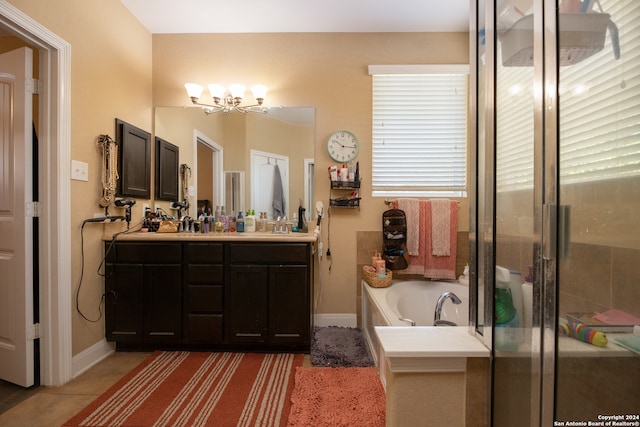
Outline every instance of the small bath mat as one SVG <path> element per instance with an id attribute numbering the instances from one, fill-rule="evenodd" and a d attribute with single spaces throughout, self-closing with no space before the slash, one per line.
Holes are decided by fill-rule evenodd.
<path id="1" fill-rule="evenodd" d="M 360 329 L 334 326 L 327 327 L 314 327 L 313 337 L 311 351 L 311 361 L 314 366 L 337 367 L 367 367 L 375 365 Z"/>
<path id="2" fill-rule="evenodd" d="M 385 427 L 386 401 L 384 389 L 375 369 L 368 367 L 357 368 L 296 368 L 294 389 L 291 398 L 291 409 L 288 420 L 288 427 L 310 426 L 317 427 L 357 426 L 362 427 Z"/>

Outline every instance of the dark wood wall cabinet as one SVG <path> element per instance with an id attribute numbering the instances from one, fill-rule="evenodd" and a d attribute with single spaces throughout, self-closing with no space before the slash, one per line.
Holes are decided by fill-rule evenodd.
<path id="1" fill-rule="evenodd" d="M 178 191 L 179 159 L 179 147 L 156 136 L 155 140 L 156 142 L 155 180 L 155 198 L 159 200 L 178 201 L 179 197 Z"/>
<path id="2" fill-rule="evenodd" d="M 138 198 L 149 199 L 151 196 L 150 186 L 151 176 L 151 160 L 150 155 L 151 135 L 150 133 L 119 119 L 116 119 L 116 140 L 119 144 L 118 159 L 119 186 L 117 195 Z"/>
<path id="3" fill-rule="evenodd" d="M 116 341 L 116 349 L 174 349 L 178 348 L 256 351 L 310 351 L 312 316 L 312 242 L 296 242 L 139 242 L 123 241 L 114 243 L 110 249 L 111 242 L 105 243 L 106 258 L 105 299 L 106 337 L 108 341 Z"/>

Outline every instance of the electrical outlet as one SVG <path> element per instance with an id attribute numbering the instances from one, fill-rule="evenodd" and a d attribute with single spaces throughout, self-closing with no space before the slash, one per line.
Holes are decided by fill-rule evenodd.
<path id="1" fill-rule="evenodd" d="M 71 165 L 71 179 L 74 180 L 84 181 L 88 181 L 88 163 L 72 160 Z"/>
<path id="2" fill-rule="evenodd" d="M 150 209 L 150 205 L 148 203 L 144 203 L 142 206 L 143 213 L 144 212 L 145 212 Z"/>

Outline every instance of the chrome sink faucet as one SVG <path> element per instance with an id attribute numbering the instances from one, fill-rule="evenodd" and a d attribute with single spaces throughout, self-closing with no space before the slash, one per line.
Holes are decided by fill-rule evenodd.
<path id="1" fill-rule="evenodd" d="M 435 309 L 434 320 L 434 326 L 445 325 L 451 326 L 455 326 L 455 323 L 446 321 L 440 319 L 441 315 L 442 308 L 447 299 L 451 299 L 452 302 L 457 305 L 462 303 L 459 297 L 452 292 L 446 291 L 441 294 L 437 301 Z"/>
<path id="2" fill-rule="evenodd" d="M 273 223 L 273 227 L 272 232 L 274 234 L 287 234 L 289 233 L 288 224 L 286 216 L 282 217 L 278 216 L 275 223 Z"/>

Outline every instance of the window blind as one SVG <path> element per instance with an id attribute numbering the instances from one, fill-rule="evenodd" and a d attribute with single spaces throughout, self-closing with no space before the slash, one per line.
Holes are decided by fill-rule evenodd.
<path id="1" fill-rule="evenodd" d="M 559 102 L 560 174 L 563 184 L 587 182 L 640 175 L 640 54 L 640 2 L 631 2 L 623 0 L 600 0 L 602 11 L 611 14 L 611 19 L 618 28 L 621 53 L 619 60 L 614 58 L 610 30 L 607 31 L 604 48 L 596 54 L 575 65 L 561 67 L 559 77 Z M 532 82 L 532 68 L 499 68 L 497 95 L 497 133 L 499 140 L 497 155 L 500 166 L 496 181 L 498 191 L 509 191 L 533 187 L 533 172 L 529 160 L 533 155 L 533 102 L 532 87 L 515 90 L 520 82 Z M 501 109 L 500 105 L 509 106 Z"/>
<path id="2" fill-rule="evenodd" d="M 614 59 L 609 29 L 604 49 L 577 67 L 561 67 L 560 72 L 560 172 L 564 184 L 625 177 L 640 174 L 640 2 L 621 0 L 600 0 L 603 11 L 611 14 L 611 20 L 618 26 L 621 51 L 620 59 Z"/>
<path id="3" fill-rule="evenodd" d="M 374 196 L 395 196 L 410 195 L 416 197 L 433 195 L 448 196 L 461 196 L 466 194 L 467 120 L 467 94 L 468 66 L 453 72 L 439 67 L 432 69 L 431 74 L 415 73 L 420 69 L 410 68 L 408 74 L 377 74 L 372 70 L 373 96 L 372 188 Z"/>

